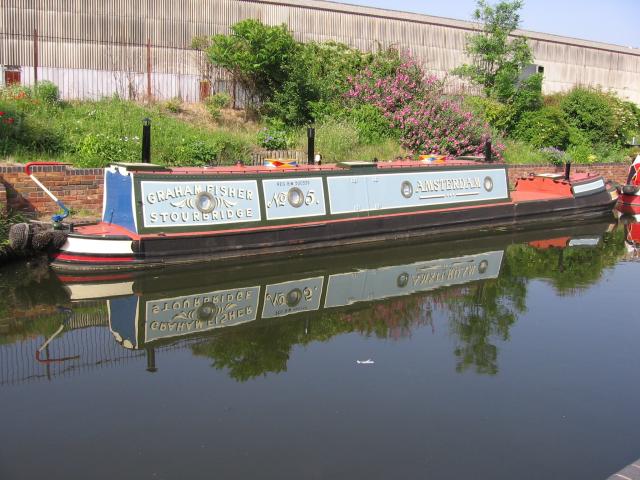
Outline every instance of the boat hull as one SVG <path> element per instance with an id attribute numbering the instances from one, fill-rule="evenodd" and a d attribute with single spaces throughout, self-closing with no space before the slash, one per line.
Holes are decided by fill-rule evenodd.
<path id="1" fill-rule="evenodd" d="M 63 250 L 53 256 L 52 267 L 60 271 L 108 271 L 128 269 L 153 268 L 215 260 L 245 260 L 262 256 L 300 253 L 314 249 L 324 249 L 417 237 L 432 239 L 466 236 L 479 229 L 516 229 L 543 222 L 556 224 L 582 218 L 594 218 L 610 214 L 615 202 L 606 190 L 595 194 L 577 197 L 538 201 L 510 202 L 460 208 L 453 208 L 362 217 L 345 220 L 286 225 L 276 229 L 267 227 L 201 234 L 155 235 L 126 238 L 119 236 L 106 236 L 100 237 L 71 234 Z M 86 251 L 88 241 L 94 242 Z"/>

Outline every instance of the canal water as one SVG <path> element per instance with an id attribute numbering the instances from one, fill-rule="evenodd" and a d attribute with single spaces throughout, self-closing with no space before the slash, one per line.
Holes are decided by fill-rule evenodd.
<path id="1" fill-rule="evenodd" d="M 640 264 L 630 229 L 605 221 L 557 229 L 503 233 L 440 243 L 400 244 L 382 249 L 337 250 L 328 254 L 233 266 L 202 265 L 198 268 L 96 277 L 55 276 L 42 261 L 9 265 L 0 270 L 0 479 L 284 479 L 386 479 L 390 478 L 479 479 L 603 479 L 640 457 L 639 403 L 640 393 L 640 319 L 637 294 Z"/>

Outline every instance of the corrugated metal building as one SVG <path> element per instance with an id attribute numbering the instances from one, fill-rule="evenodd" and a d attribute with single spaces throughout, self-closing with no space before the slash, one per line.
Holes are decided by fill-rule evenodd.
<path id="1" fill-rule="evenodd" d="M 30 84 L 34 81 L 35 44 L 34 31 L 38 32 L 37 77 L 56 82 L 65 98 L 95 98 L 117 94 L 124 97 L 145 96 L 149 85 L 154 98 L 180 97 L 188 101 L 197 101 L 200 95 L 199 84 L 201 77 L 200 54 L 188 48 L 194 36 L 228 33 L 230 25 L 247 18 L 256 18 L 268 24 L 286 23 L 298 40 L 334 40 L 365 50 L 392 44 L 408 49 L 430 71 L 442 76 L 466 60 L 464 54 L 465 37 L 478 26 L 471 22 L 313 0 L 0 0 L 0 64 L 3 69 L 0 82 L 15 81 Z M 607 44 L 526 31 L 518 31 L 530 39 L 537 65 L 545 69 L 544 91 L 550 92 L 568 89 L 577 84 L 598 86 L 615 91 L 621 96 L 640 104 L 640 50 Z M 213 90 L 229 89 L 230 85 L 222 72 L 214 72 Z M 458 80 L 451 79 L 452 88 L 462 87 Z"/>

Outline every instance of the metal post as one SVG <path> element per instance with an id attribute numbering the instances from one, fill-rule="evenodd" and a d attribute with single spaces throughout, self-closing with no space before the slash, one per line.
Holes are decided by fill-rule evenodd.
<path id="1" fill-rule="evenodd" d="M 33 38 L 34 63 L 34 85 L 37 89 L 38 79 L 38 60 L 39 62 L 38 53 L 38 33 L 37 29 L 34 29 Z"/>
<path id="2" fill-rule="evenodd" d="M 145 118 L 143 122 L 142 145 L 142 163 L 150 163 L 151 153 L 151 122 L 149 118 Z"/>
<path id="3" fill-rule="evenodd" d="M 565 171 L 564 176 L 565 180 L 569 180 L 570 178 L 571 162 L 569 161 L 568 160 L 565 164 Z"/>
<path id="4" fill-rule="evenodd" d="M 146 350 L 147 366 L 146 370 L 149 372 L 156 372 L 157 370 L 155 359 L 155 349 L 151 347 L 149 347 L 144 350 Z"/>
<path id="5" fill-rule="evenodd" d="M 492 160 L 492 144 L 491 139 L 488 139 L 485 144 L 484 152 L 485 162 L 491 162 Z"/>
<path id="6" fill-rule="evenodd" d="M 314 163 L 315 151 L 314 140 L 315 142 L 315 128 L 311 127 L 309 127 L 308 129 L 307 127 L 308 149 L 308 164 L 312 164 Z"/>

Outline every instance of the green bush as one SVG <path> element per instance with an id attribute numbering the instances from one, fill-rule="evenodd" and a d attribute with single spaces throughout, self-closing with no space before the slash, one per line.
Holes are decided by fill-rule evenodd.
<path id="1" fill-rule="evenodd" d="M 561 107 L 567 118 L 569 123 L 583 132 L 591 143 L 615 143 L 619 141 L 616 137 L 616 125 L 610 99 L 606 94 L 598 90 L 581 87 L 577 87 L 568 93 L 561 102 Z"/>
<path id="2" fill-rule="evenodd" d="M 599 161 L 597 156 L 589 145 L 582 144 L 569 147 L 567 151 L 567 155 L 568 159 L 577 164 L 587 164 L 594 163 Z"/>
<path id="3" fill-rule="evenodd" d="M 258 131 L 257 140 L 259 146 L 268 150 L 286 150 L 290 145 L 290 137 L 282 122 L 273 119 L 268 126 Z"/>
<path id="4" fill-rule="evenodd" d="M 60 98 L 59 95 L 59 90 L 57 86 L 52 82 L 48 81 L 40 81 L 35 89 L 35 98 L 48 105 L 54 105 L 58 103 Z"/>
<path id="5" fill-rule="evenodd" d="M 478 115 L 493 128 L 500 132 L 504 132 L 510 127 L 510 114 L 508 105 L 491 98 L 474 96 L 470 96 L 465 99 L 465 106 L 477 115 Z"/>
<path id="6" fill-rule="evenodd" d="M 514 139 L 504 139 L 505 148 L 503 154 L 503 160 L 509 164 L 548 164 L 549 160 L 541 150 L 537 149 L 522 141 Z"/>
<path id="7" fill-rule="evenodd" d="M 30 99 L 33 97 L 33 93 L 30 87 L 17 84 L 13 84 L 13 85 L 0 89 L 0 99 L 5 100 L 19 100 Z"/>
<path id="8" fill-rule="evenodd" d="M 538 111 L 543 107 L 542 86 L 543 77 L 542 74 L 534 74 L 522 81 L 515 91 L 514 95 L 507 101 L 508 107 L 508 130 L 512 130 L 526 112 Z"/>
<path id="9" fill-rule="evenodd" d="M 181 112 L 182 110 L 182 101 L 179 97 L 175 97 L 162 103 L 162 107 L 166 110 L 172 113 L 176 114 Z"/>
<path id="10" fill-rule="evenodd" d="M 393 138 L 397 137 L 397 132 L 390 126 L 389 122 L 382 114 L 379 109 L 372 105 L 368 104 L 361 104 L 350 110 L 348 116 L 352 122 L 358 134 L 360 142 L 364 144 L 372 144 L 381 142 L 388 138 Z"/>
<path id="11" fill-rule="evenodd" d="M 609 96 L 610 103 L 613 113 L 615 129 L 615 138 L 618 144 L 627 144 L 635 135 L 636 141 L 640 141 L 640 107 L 631 102 L 624 101 L 612 95 Z"/>
<path id="12" fill-rule="evenodd" d="M 351 160 L 355 159 L 354 154 L 356 149 L 360 148 L 360 141 L 358 131 L 354 125 L 346 120 L 340 121 L 330 120 L 316 127 L 315 146 L 316 152 L 322 155 L 324 163 L 331 162 Z M 299 135 L 298 146 L 302 149 L 306 149 L 307 141 L 305 128 Z"/>
<path id="13" fill-rule="evenodd" d="M 218 158 L 218 163 L 227 165 L 234 164 L 238 162 L 248 163 L 250 161 L 251 147 L 244 139 L 236 138 L 226 135 L 218 140 L 220 147 L 220 152 Z"/>
<path id="14" fill-rule="evenodd" d="M 232 99 L 228 93 L 224 92 L 218 92 L 211 96 L 206 99 L 207 104 L 210 104 L 220 109 L 227 108 L 231 105 Z"/>
<path id="15" fill-rule="evenodd" d="M 220 108 L 214 104 L 209 102 L 205 101 L 205 107 L 211 119 L 215 121 L 219 120 L 221 117 L 222 113 Z"/>
<path id="16" fill-rule="evenodd" d="M 545 147 L 540 149 L 540 152 L 549 163 L 556 165 L 562 165 L 565 161 L 566 154 L 565 152 L 554 147 Z"/>
<path id="17" fill-rule="evenodd" d="M 118 162 L 139 162 L 141 153 L 140 141 L 138 137 L 128 138 L 130 137 L 115 137 L 109 134 L 97 133 L 90 133 L 83 137 L 77 146 L 77 153 L 78 157 L 76 165 L 82 167 L 101 167 Z"/>
<path id="18" fill-rule="evenodd" d="M 561 149 L 565 149 L 569 142 L 569 126 L 562 111 L 560 109 L 552 107 L 545 107 L 537 111 L 525 112 L 515 127 L 514 132 L 514 136 L 519 139 L 525 141 L 534 147 L 553 147 Z"/>
<path id="19" fill-rule="evenodd" d="M 214 142 L 208 142 L 195 138 L 185 139 L 185 141 L 175 149 L 175 156 L 173 164 L 183 166 L 196 166 L 215 165 L 221 150 L 221 146 Z"/>
<path id="20" fill-rule="evenodd" d="M 50 117 L 46 115 L 34 116 L 25 113 L 32 107 L 24 108 L 14 102 L 0 101 L 0 155 L 21 154 L 33 155 L 42 154 L 56 154 L 62 151 L 64 147 L 64 136 L 59 125 Z"/>

